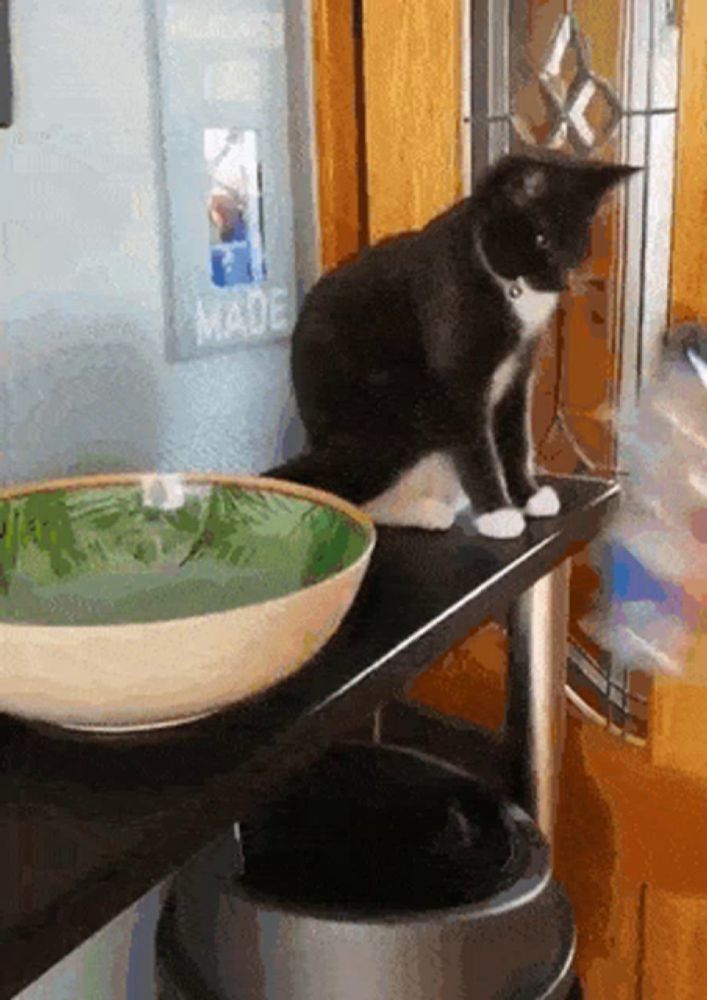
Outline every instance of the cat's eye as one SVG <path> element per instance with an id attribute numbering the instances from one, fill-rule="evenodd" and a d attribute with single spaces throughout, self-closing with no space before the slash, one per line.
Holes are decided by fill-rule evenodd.
<path id="1" fill-rule="evenodd" d="M 536 234 L 535 241 L 538 247 L 543 249 L 549 247 L 549 239 L 544 233 L 540 232 Z"/>

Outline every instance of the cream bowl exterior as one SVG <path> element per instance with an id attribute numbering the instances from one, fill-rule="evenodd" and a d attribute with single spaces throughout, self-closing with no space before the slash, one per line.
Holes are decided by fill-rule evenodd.
<path id="1" fill-rule="evenodd" d="M 319 651 L 334 634 L 353 603 L 368 568 L 376 540 L 374 524 L 363 512 L 337 497 L 315 489 L 260 477 L 185 474 L 182 478 L 189 483 L 229 485 L 284 493 L 337 509 L 366 530 L 367 543 L 363 553 L 349 567 L 321 581 L 281 597 L 217 613 L 157 622 L 79 626 L 58 626 L 0 622 L 0 710 L 13 715 L 73 729 L 115 732 L 170 726 L 212 714 L 267 689 L 298 670 Z M 5 492 L 3 496 L 18 496 L 39 489 L 90 487 L 141 482 L 142 475 L 132 474 L 57 480 Z"/>

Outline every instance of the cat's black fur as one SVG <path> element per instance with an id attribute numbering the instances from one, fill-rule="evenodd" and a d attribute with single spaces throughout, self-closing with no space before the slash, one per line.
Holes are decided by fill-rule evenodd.
<path id="1" fill-rule="evenodd" d="M 587 254 L 591 221 L 602 195 L 635 169 L 552 156 L 520 156 L 502 158 L 477 185 L 474 193 L 418 231 L 403 233 L 363 251 L 356 259 L 323 276 L 307 295 L 293 333 L 292 372 L 298 406 L 308 437 L 308 451 L 266 475 L 327 489 L 362 506 L 380 495 L 425 455 L 441 452 L 452 458 L 459 480 L 477 516 L 511 507 L 522 510 L 538 488 L 530 472 L 526 414 L 535 335 L 525 335 L 514 309 L 513 289 L 501 287 L 497 279 L 526 279 L 528 291 L 558 292 L 565 288 L 568 274 Z M 489 402 L 490 387 L 501 363 L 516 353 L 515 373 L 495 406 Z"/>

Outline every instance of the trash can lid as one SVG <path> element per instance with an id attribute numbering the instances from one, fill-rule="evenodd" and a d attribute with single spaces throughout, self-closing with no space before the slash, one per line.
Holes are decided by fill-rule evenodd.
<path id="1" fill-rule="evenodd" d="M 242 826 L 245 872 L 239 884 L 251 895 L 284 901 L 291 905 L 373 914 L 440 909 L 467 905 L 487 898 L 512 879 L 509 869 L 516 846 L 508 807 L 471 777 L 445 763 L 406 749 L 381 745 L 347 744 L 335 747 L 291 784 L 284 795 L 270 803 L 258 821 Z"/>

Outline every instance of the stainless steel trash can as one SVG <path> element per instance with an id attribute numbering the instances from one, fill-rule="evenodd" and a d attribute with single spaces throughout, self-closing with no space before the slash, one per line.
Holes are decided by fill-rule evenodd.
<path id="1" fill-rule="evenodd" d="M 211 868 L 211 881 L 193 869 L 182 886 L 178 875 L 161 931 L 160 958 L 163 982 L 172 984 L 174 997 L 235 1000 L 513 1000 L 568 997 L 573 987 L 574 928 L 568 900 L 551 877 L 548 850 L 531 819 L 518 807 L 492 796 L 467 773 L 427 755 L 399 747 L 350 743 L 334 748 L 290 786 L 288 792 L 242 829 L 244 870 L 240 877 Z"/>

